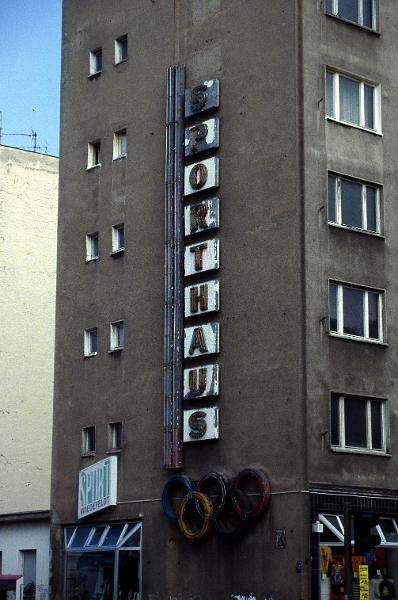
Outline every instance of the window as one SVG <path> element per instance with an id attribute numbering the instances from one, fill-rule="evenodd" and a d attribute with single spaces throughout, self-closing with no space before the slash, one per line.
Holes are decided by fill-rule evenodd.
<path id="1" fill-rule="evenodd" d="M 366 289 L 351 285 L 333 282 L 329 282 L 329 299 L 330 333 L 345 337 L 365 339 L 365 340 L 383 342 L 383 292 L 376 290 Z"/>
<path id="2" fill-rule="evenodd" d="M 349 395 L 343 395 L 332 393 L 331 398 L 331 443 L 332 447 L 343 448 L 352 448 L 376 451 L 385 453 L 387 450 L 387 443 L 386 424 L 387 418 L 386 401 L 381 400 Z"/>
<path id="3" fill-rule="evenodd" d="M 89 426 L 91 427 L 86 427 L 82 429 L 82 455 L 90 454 L 94 454 L 96 450 L 96 433 L 95 426 Z"/>
<path id="4" fill-rule="evenodd" d="M 84 356 L 86 357 L 93 356 L 97 354 L 97 328 L 91 328 L 93 329 L 88 329 L 84 331 Z"/>
<path id="5" fill-rule="evenodd" d="M 128 56 L 128 40 L 127 35 L 125 35 L 115 40 L 115 64 L 117 64 L 126 61 Z"/>
<path id="6" fill-rule="evenodd" d="M 381 233 L 380 210 L 380 191 L 379 187 L 371 184 L 364 183 L 329 173 L 328 178 L 328 222 L 346 227 L 379 234 Z"/>
<path id="7" fill-rule="evenodd" d="M 36 550 L 21 550 L 23 570 L 23 589 L 22 600 L 35 600 L 36 594 L 36 565 L 37 559 L 36 554 L 37 554 Z M 6 598 L 8 595 L 6 592 Z"/>
<path id="8" fill-rule="evenodd" d="M 102 49 L 103 48 L 99 47 L 89 52 L 89 76 L 94 76 L 100 74 L 102 70 Z"/>
<path id="9" fill-rule="evenodd" d="M 113 160 L 126 156 L 127 152 L 127 142 L 126 129 L 124 129 L 114 133 L 113 152 Z"/>
<path id="10" fill-rule="evenodd" d="M 98 233 L 97 232 L 90 234 L 86 235 L 86 263 L 93 260 L 97 260 L 99 256 L 99 242 Z"/>
<path id="11" fill-rule="evenodd" d="M 125 235 L 124 224 L 120 224 L 112 227 L 112 253 L 119 253 L 124 251 L 125 247 Z"/>
<path id="12" fill-rule="evenodd" d="M 108 451 L 113 451 L 122 449 L 122 422 L 117 422 L 108 424 Z"/>
<path id="13" fill-rule="evenodd" d="M 87 168 L 90 169 L 95 167 L 100 166 L 100 142 L 101 141 L 98 140 L 91 142 L 88 145 L 88 157 Z"/>
<path id="14" fill-rule="evenodd" d="M 110 336 L 110 351 L 112 352 L 124 349 L 124 321 L 119 321 L 111 323 Z"/>
<path id="15" fill-rule="evenodd" d="M 380 131 L 380 86 L 331 71 L 327 69 L 326 74 L 326 116 L 349 124 L 375 131 Z"/>
<path id="16" fill-rule="evenodd" d="M 377 28 L 377 18 L 378 0 L 326 0 L 326 13 L 371 29 L 376 30 Z"/>

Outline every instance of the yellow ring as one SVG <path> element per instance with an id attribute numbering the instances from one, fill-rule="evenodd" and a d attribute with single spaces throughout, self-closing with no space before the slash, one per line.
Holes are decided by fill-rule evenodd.
<path id="1" fill-rule="evenodd" d="M 200 492 L 193 491 L 186 494 L 182 501 L 179 509 L 178 522 L 181 532 L 184 536 L 184 537 L 190 541 L 198 541 L 206 536 L 210 531 L 211 527 L 210 518 L 213 513 L 213 505 L 208 496 Z M 183 518 L 186 506 L 191 499 L 201 503 L 204 515 L 201 529 L 194 531 L 188 527 Z"/>

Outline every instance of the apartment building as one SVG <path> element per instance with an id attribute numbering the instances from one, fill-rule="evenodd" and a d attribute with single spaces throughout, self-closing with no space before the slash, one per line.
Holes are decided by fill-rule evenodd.
<path id="1" fill-rule="evenodd" d="M 0 145 L 0 370 L 1 374 L 0 385 L 1 398 L 0 419 L 1 428 L 0 455 L 0 594 L 15 592 L 17 598 L 44 600 L 48 598 L 50 514 L 50 481 L 55 319 L 56 247 L 58 184 L 58 158 Z"/>
<path id="2" fill-rule="evenodd" d="M 398 302 L 396 212 L 398 135 L 397 126 L 398 76 L 394 71 L 398 10 L 393 0 L 263 0 L 99 1 L 93 6 L 65 0 L 63 19 L 62 115 L 52 503 L 52 599 L 92 598 L 296 600 L 391 597 L 398 582 L 397 412 Z"/>

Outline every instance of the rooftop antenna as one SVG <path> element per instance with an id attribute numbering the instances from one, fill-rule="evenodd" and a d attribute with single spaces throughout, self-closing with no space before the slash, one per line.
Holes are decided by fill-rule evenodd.
<path id="1" fill-rule="evenodd" d="M 2 111 L 0 111 L 0 145 L 2 145 Z"/>

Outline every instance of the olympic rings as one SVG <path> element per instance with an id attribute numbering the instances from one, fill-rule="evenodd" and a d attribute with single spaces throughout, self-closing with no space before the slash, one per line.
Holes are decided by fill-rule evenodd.
<path id="1" fill-rule="evenodd" d="M 249 523 L 253 522 L 265 512 L 269 507 L 271 495 L 271 486 L 269 478 L 263 470 L 254 468 L 245 468 L 234 479 L 230 480 L 221 472 L 209 472 L 196 484 L 193 480 L 183 475 L 171 477 L 165 486 L 162 495 L 162 506 L 168 520 L 178 525 L 184 537 L 190 541 L 197 541 L 208 535 L 212 525 L 217 533 L 225 540 L 238 540 L 246 533 Z M 172 506 L 172 493 L 178 486 L 182 486 L 186 489 L 186 493 L 178 509 L 174 510 Z M 202 519 L 201 525 L 198 529 L 188 525 L 186 521 Z M 254 504 L 248 496 L 256 496 L 256 501 Z M 250 494 L 245 490 L 252 489 Z"/>

